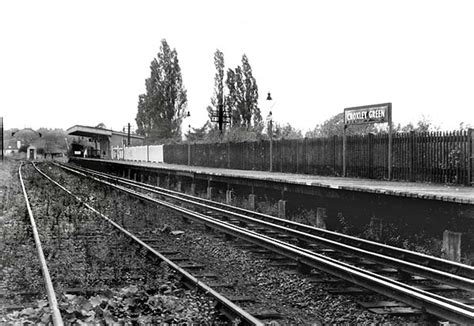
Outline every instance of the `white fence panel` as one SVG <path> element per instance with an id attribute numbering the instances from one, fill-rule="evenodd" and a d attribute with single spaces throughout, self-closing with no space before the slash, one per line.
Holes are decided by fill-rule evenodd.
<path id="1" fill-rule="evenodd" d="M 122 147 L 116 147 L 112 148 L 112 159 L 126 160 L 141 161 L 145 161 L 160 163 L 164 163 L 163 145 L 152 145 L 148 146 L 144 146 Z"/>
<path id="2" fill-rule="evenodd" d="M 117 146 L 112 148 L 112 159 L 116 159 L 123 160 L 124 158 L 124 149 L 121 147 L 120 147 Z"/>
<path id="3" fill-rule="evenodd" d="M 149 149 L 149 161 L 153 162 L 162 163 L 163 163 L 163 145 L 150 145 L 148 151 Z"/>

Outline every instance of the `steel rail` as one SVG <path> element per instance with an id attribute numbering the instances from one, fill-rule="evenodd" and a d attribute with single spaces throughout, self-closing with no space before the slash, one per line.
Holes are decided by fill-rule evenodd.
<path id="1" fill-rule="evenodd" d="M 332 231 L 314 227 L 253 211 L 248 210 L 234 206 L 209 200 L 146 184 L 141 183 L 144 187 L 152 189 L 160 189 L 160 191 L 168 192 L 182 197 L 191 198 L 209 205 L 219 207 L 242 214 L 265 220 L 315 235 L 335 241 L 340 242 L 373 252 L 377 252 L 403 260 L 434 268 L 470 279 L 474 279 L 474 266 L 472 266 L 413 251 L 384 244 Z M 118 177 L 122 183 L 125 180 L 130 180 Z"/>
<path id="2" fill-rule="evenodd" d="M 259 320 L 240 307 L 236 305 L 219 293 L 204 283 L 200 281 L 177 264 L 170 260 L 130 232 L 122 227 L 111 219 L 88 204 L 69 190 L 54 180 L 42 171 L 34 164 L 35 169 L 44 177 L 62 190 L 67 193 L 90 210 L 101 217 L 112 225 L 121 232 L 126 235 L 142 247 L 146 249 L 159 259 L 164 262 L 179 273 L 186 279 L 217 300 L 218 302 L 235 315 L 243 319 L 245 325 L 254 325 L 263 326 L 264 324 Z"/>
<path id="3" fill-rule="evenodd" d="M 173 191 L 163 191 L 163 189 L 152 186 L 144 186 L 127 181 L 119 180 L 121 182 L 139 188 L 148 190 L 161 195 L 180 200 L 193 205 L 197 205 L 203 208 L 212 209 L 220 213 L 230 216 L 236 217 L 247 222 L 257 224 L 292 236 L 308 243 L 313 242 L 320 243 L 327 247 L 386 265 L 450 285 L 463 290 L 474 291 L 474 279 L 460 276 L 455 274 L 407 261 L 398 258 L 385 255 L 379 252 L 375 252 L 364 249 L 357 245 L 349 245 L 330 239 L 308 233 L 284 226 L 274 224 L 261 219 L 252 217 L 235 212 L 229 213 L 226 209 L 235 207 L 228 205 L 213 205 L 216 203 L 208 200 L 197 200 L 199 203 L 194 202 L 199 198 L 190 195 L 181 196 L 181 194 Z M 92 171 L 86 171 L 89 173 L 97 174 L 105 178 L 116 180 L 116 178 Z M 313 229 L 310 227 L 303 229 Z M 247 213 L 250 211 L 243 210 Z"/>
<path id="4" fill-rule="evenodd" d="M 257 212 L 197 197 L 143 183 L 135 182 L 128 179 L 114 176 L 118 181 L 128 183 L 135 186 L 139 184 L 144 187 L 151 189 L 158 189 L 161 191 L 171 193 L 181 197 L 190 198 L 210 205 L 219 207 L 239 213 L 265 220 L 312 234 L 335 241 L 340 242 L 371 251 L 391 256 L 399 259 L 416 263 L 425 266 L 433 268 L 471 279 L 474 279 L 474 266 L 471 266 L 433 256 L 415 252 L 405 249 L 396 247 L 328 230 L 322 229 Z M 85 169 L 107 177 L 111 178 L 111 176 L 103 173 L 88 169 Z"/>
<path id="5" fill-rule="evenodd" d="M 91 179 L 144 200 L 172 209 L 218 230 L 246 240 L 290 258 L 295 259 L 301 263 L 321 270 L 358 285 L 420 309 L 430 314 L 461 324 L 474 324 L 474 308 L 459 302 L 430 293 L 374 273 L 337 261 L 333 259 L 263 235 L 209 217 L 169 203 L 148 196 L 136 191 L 101 180 L 95 177 L 90 177 Z M 81 175 L 85 174 L 71 169 L 75 173 Z"/>
<path id="6" fill-rule="evenodd" d="M 59 310 L 56 296 L 44 254 L 41 243 L 35 220 L 33 214 L 29 201 L 27 192 L 25 187 L 21 170 L 23 166 L 23 161 L 19 168 L 19 177 L 23 193 L 25 200 L 28 213 L 35 243 L 36 247 L 45 284 L 46 292 L 48 299 L 49 306 L 51 310 L 52 319 L 54 326 L 60 326 L 64 325 L 61 314 Z"/>

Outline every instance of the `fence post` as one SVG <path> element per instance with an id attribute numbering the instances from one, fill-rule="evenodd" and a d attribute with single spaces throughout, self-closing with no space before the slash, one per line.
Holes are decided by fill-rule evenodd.
<path id="1" fill-rule="evenodd" d="M 468 185 L 471 186 L 474 184 L 474 129 L 469 127 L 468 132 Z"/>
<path id="2" fill-rule="evenodd" d="M 231 165 L 230 152 L 231 154 L 230 149 L 230 142 L 227 142 L 227 168 L 230 169 Z"/>
<path id="3" fill-rule="evenodd" d="M 387 160 L 388 164 L 388 180 L 392 180 L 392 159 L 393 143 L 392 145 L 393 140 L 392 111 L 392 105 L 390 102 L 388 105 L 388 134 L 389 132 L 388 139 L 388 156 Z"/>
<path id="4" fill-rule="evenodd" d="M 374 134 L 370 132 L 368 135 L 368 160 L 369 178 L 373 178 L 374 161 L 373 156 L 373 150 Z"/>
<path id="5" fill-rule="evenodd" d="M 337 140 L 338 138 L 335 134 L 333 137 L 333 175 L 336 176 L 337 174 Z"/>
<path id="6" fill-rule="evenodd" d="M 192 143 L 188 142 L 187 147 L 187 152 L 188 164 L 186 165 L 190 166 L 191 164 L 191 144 Z"/>
<path id="7" fill-rule="evenodd" d="M 346 171 L 346 163 L 347 165 L 346 158 L 346 153 L 347 141 L 347 137 L 346 133 L 347 125 L 344 125 L 343 130 L 343 154 L 342 152 L 343 158 L 343 171 L 342 176 L 345 177 L 347 176 Z"/>
<path id="8" fill-rule="evenodd" d="M 410 159 L 409 160 L 409 180 L 410 182 L 414 182 L 415 181 L 414 172 L 414 165 L 415 157 L 414 159 L 415 154 L 415 150 L 414 152 L 415 146 L 415 133 L 414 131 L 410 131 L 409 143 L 409 147 L 408 150 Z"/>

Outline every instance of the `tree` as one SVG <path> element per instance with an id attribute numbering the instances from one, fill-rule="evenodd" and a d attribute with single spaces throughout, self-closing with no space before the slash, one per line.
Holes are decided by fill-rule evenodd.
<path id="1" fill-rule="evenodd" d="M 273 134 L 274 138 L 293 139 L 298 139 L 303 138 L 303 136 L 301 130 L 295 128 L 288 123 L 285 125 L 281 125 L 275 122 Z"/>
<path id="2" fill-rule="evenodd" d="M 213 95 L 211 99 L 211 105 L 207 108 L 210 121 L 214 111 L 215 112 L 218 111 L 220 107 L 224 104 L 224 70 L 225 66 L 224 59 L 224 55 L 218 48 L 214 55 L 214 64 L 216 69 L 216 73 L 214 79 L 214 91 Z"/>
<path id="3" fill-rule="evenodd" d="M 255 79 L 253 76 L 251 67 L 249 63 L 246 55 L 244 54 L 242 58 L 242 68 L 244 87 L 244 95 L 243 97 L 245 112 L 242 112 L 246 126 L 251 126 L 251 121 L 255 127 L 262 122 L 262 119 L 260 110 L 258 107 L 258 87 Z"/>
<path id="4" fill-rule="evenodd" d="M 314 129 L 306 133 L 305 137 L 311 138 L 320 137 L 338 136 L 342 136 L 344 131 L 344 113 L 342 112 L 327 120 L 322 124 L 317 125 Z M 370 132 L 378 132 L 374 124 L 361 124 L 359 125 L 352 125 L 346 129 L 347 135 L 360 134 L 366 134 Z"/>
<path id="5" fill-rule="evenodd" d="M 188 142 L 195 142 L 204 140 L 206 136 L 207 132 L 207 131 L 210 127 L 210 123 L 208 120 L 202 127 L 198 128 L 193 128 L 186 133 L 186 138 Z"/>
<path id="6" fill-rule="evenodd" d="M 232 125 L 240 127 L 241 126 L 246 127 L 257 126 L 262 123 L 262 119 L 260 110 L 258 107 L 258 87 L 255 78 L 253 77 L 252 70 L 246 55 L 242 55 L 242 66 L 237 66 L 234 70 L 229 69 L 227 73 L 226 85 L 228 89 L 228 93 L 226 97 L 226 109 L 231 112 L 232 121 Z"/>
<path id="7" fill-rule="evenodd" d="M 440 130 L 440 127 L 436 125 L 427 117 L 423 115 L 422 115 L 415 125 L 411 122 L 403 126 L 399 124 L 394 128 L 394 132 L 412 132 L 410 131 L 418 132 L 422 132 L 435 131 Z"/>
<path id="8" fill-rule="evenodd" d="M 181 139 L 181 127 L 182 121 L 186 114 L 187 104 L 187 93 L 183 85 L 182 77 L 176 50 L 170 48 L 165 39 L 161 41 L 160 51 L 155 59 L 151 62 L 150 69 L 151 70 L 150 77 L 145 80 L 146 93 L 139 95 L 138 104 L 138 111 L 136 117 L 137 129 L 137 133 L 145 136 L 148 141 L 155 142 L 165 139 Z"/>

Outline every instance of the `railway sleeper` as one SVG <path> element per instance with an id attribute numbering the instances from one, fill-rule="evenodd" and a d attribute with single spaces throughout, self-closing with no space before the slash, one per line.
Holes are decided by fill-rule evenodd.
<path id="1" fill-rule="evenodd" d="M 255 312 L 250 312 L 253 316 L 261 320 L 267 320 L 282 319 L 284 316 L 276 311 L 272 310 L 265 310 L 261 311 Z"/>

